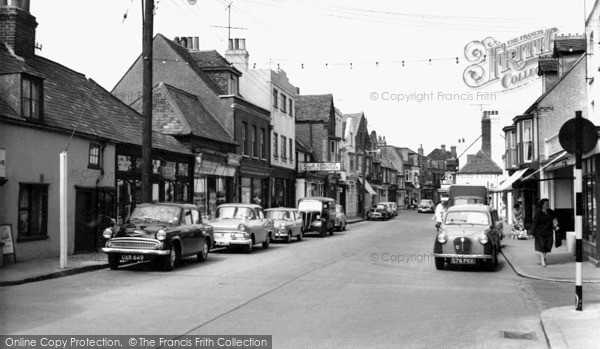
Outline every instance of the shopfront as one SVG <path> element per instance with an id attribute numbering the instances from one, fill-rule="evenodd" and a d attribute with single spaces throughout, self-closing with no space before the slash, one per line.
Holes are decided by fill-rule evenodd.
<path id="1" fill-rule="evenodd" d="M 600 197 L 600 174 L 598 170 L 600 167 L 600 155 L 597 155 L 583 160 L 582 168 L 583 178 L 582 192 L 583 196 L 583 229 L 582 233 L 584 254 L 596 260 L 600 260 L 600 245 L 598 242 L 599 238 L 598 219 L 600 215 L 600 208 L 598 204 Z"/>
<path id="2" fill-rule="evenodd" d="M 179 154 L 169 153 L 153 150 L 153 172 L 151 177 L 152 187 L 152 200 L 162 202 L 192 202 L 193 175 L 193 157 Z M 118 145 L 117 150 L 116 163 L 117 207 L 117 220 L 119 224 L 123 223 L 138 203 L 142 203 L 142 177 L 141 170 L 142 166 L 141 149 L 125 145 Z"/>
<path id="3" fill-rule="evenodd" d="M 277 167 L 273 167 L 271 173 L 271 207 L 295 207 L 295 177 L 294 175 L 295 171 Z"/>
<path id="4" fill-rule="evenodd" d="M 218 205 L 235 201 L 235 177 L 239 164 L 239 156 L 232 154 L 219 154 L 215 152 L 206 151 L 201 153 L 196 154 L 194 174 L 194 192 L 193 201 L 203 216 L 209 218 L 213 218 Z"/>

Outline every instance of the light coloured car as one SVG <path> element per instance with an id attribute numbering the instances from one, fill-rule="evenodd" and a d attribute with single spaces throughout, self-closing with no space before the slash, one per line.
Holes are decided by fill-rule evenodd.
<path id="1" fill-rule="evenodd" d="M 496 268 L 498 261 L 498 254 L 501 248 L 501 240 L 503 236 L 503 225 L 499 218 L 496 210 L 482 204 L 465 204 L 449 207 L 444 216 L 441 227 L 434 243 L 434 253 L 435 265 L 438 270 L 444 269 L 445 263 L 464 265 L 470 265 L 485 264 L 492 272 Z"/>
<path id="2" fill-rule="evenodd" d="M 432 200 L 428 199 L 422 199 L 419 204 L 417 210 L 420 213 L 434 213 L 435 211 L 435 206 Z"/>
<path id="3" fill-rule="evenodd" d="M 396 203 L 394 202 L 379 202 L 388 206 L 392 214 L 392 216 L 397 216 L 398 214 L 398 207 Z"/>
<path id="4" fill-rule="evenodd" d="M 261 206 L 254 204 L 224 204 L 219 206 L 216 211 L 215 219 L 206 222 L 213 227 L 215 247 L 226 247 L 228 250 L 236 247 L 242 247 L 245 253 L 251 253 L 255 244 L 261 243 L 263 248 L 268 248 L 275 230 L 273 219 L 267 219 Z"/>
<path id="5" fill-rule="evenodd" d="M 335 205 L 335 206 L 334 227 L 339 231 L 341 231 L 346 230 L 347 220 L 345 213 L 344 207 L 341 205 Z"/>
<path id="6" fill-rule="evenodd" d="M 265 210 L 265 215 L 267 219 L 273 219 L 275 230 L 272 239 L 275 240 L 282 240 L 288 243 L 290 243 L 295 236 L 299 242 L 303 239 L 303 221 L 299 211 L 294 208 L 273 208 Z"/>

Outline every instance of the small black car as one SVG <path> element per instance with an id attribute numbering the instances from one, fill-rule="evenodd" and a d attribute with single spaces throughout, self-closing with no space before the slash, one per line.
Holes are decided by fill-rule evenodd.
<path id="1" fill-rule="evenodd" d="M 121 261 L 141 261 L 152 260 L 161 264 L 166 271 L 171 271 L 181 258 L 195 255 L 199 261 L 204 261 L 214 243 L 212 226 L 203 224 L 201 217 L 195 205 L 174 203 L 147 203 L 138 204 L 125 224 L 105 229 L 103 234 L 107 241 L 102 251 L 108 255 L 109 264 L 111 269 L 117 269 Z"/>

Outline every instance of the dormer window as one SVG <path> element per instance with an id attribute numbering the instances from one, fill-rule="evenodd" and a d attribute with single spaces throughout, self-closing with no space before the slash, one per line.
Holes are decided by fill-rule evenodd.
<path id="1" fill-rule="evenodd" d="M 237 96 L 238 95 L 239 87 L 239 82 L 238 77 L 232 74 L 230 78 L 229 87 L 229 94 Z"/>
<path id="2" fill-rule="evenodd" d="M 22 75 L 22 85 L 21 116 L 27 119 L 38 121 L 42 121 L 42 115 L 41 111 L 42 107 L 42 80 L 28 75 Z"/>

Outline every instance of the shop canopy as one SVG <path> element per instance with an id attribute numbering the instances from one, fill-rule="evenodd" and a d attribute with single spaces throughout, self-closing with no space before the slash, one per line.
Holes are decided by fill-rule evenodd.
<path id="1" fill-rule="evenodd" d="M 523 169 L 521 169 L 516 171 L 506 180 L 502 183 L 501 183 L 499 187 L 493 190 L 497 192 L 508 191 L 512 190 L 512 186 L 516 181 L 520 179 L 527 170 L 527 168 Z"/>
<path id="2" fill-rule="evenodd" d="M 373 195 L 377 195 L 377 193 L 376 193 L 368 182 L 368 181 L 365 180 L 364 183 L 365 188 L 369 194 Z M 358 178 L 361 183 L 363 183 L 363 179 L 359 177 L 360 178 Z"/>

